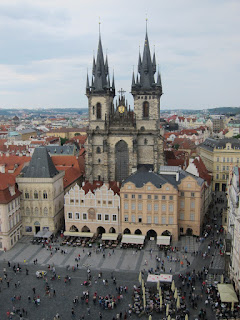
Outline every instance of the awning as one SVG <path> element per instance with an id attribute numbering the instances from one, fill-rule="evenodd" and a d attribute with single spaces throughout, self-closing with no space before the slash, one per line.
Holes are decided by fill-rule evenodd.
<path id="1" fill-rule="evenodd" d="M 102 236 L 102 240 L 110 240 L 114 241 L 117 240 L 118 236 L 118 234 L 116 233 L 103 233 Z"/>
<path id="2" fill-rule="evenodd" d="M 234 302 L 238 302 L 238 299 L 232 284 L 218 284 L 218 290 L 220 294 L 221 303 L 222 302 L 230 302 L 230 303 Z"/>
<path id="3" fill-rule="evenodd" d="M 171 237 L 169 236 L 157 236 L 157 245 L 170 245 L 170 241 Z"/>
<path id="4" fill-rule="evenodd" d="M 168 274 L 159 274 L 161 275 L 148 274 L 147 281 L 148 282 L 156 282 L 156 283 L 160 281 L 161 282 L 170 282 L 171 284 L 172 280 L 172 275 Z"/>
<path id="5" fill-rule="evenodd" d="M 43 237 L 44 233 L 46 232 L 42 230 L 41 230 L 37 232 L 38 233 L 33 236 L 36 237 L 40 237 L 38 238 Z"/>
<path id="6" fill-rule="evenodd" d="M 46 233 L 45 231 L 45 235 L 44 233 L 42 237 L 47 239 L 51 237 L 52 236 L 52 232 L 51 231 L 47 231 Z"/>
<path id="7" fill-rule="evenodd" d="M 70 232 L 65 231 L 64 234 L 64 236 L 70 236 L 77 237 L 92 238 L 94 234 L 95 233 L 87 232 L 72 232 L 68 231 Z"/>
<path id="8" fill-rule="evenodd" d="M 143 244 L 145 239 L 145 236 L 143 235 L 135 235 L 125 234 L 122 237 L 122 239 L 121 243 L 139 244 Z"/>

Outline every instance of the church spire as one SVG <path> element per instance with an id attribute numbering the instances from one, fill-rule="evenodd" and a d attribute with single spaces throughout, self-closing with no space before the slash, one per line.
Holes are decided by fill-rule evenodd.
<path id="1" fill-rule="evenodd" d="M 132 87 L 136 86 L 135 85 L 135 77 L 134 72 L 133 70 L 132 79 Z"/>
<path id="2" fill-rule="evenodd" d="M 150 47 L 148 37 L 147 22 L 147 18 L 146 21 L 146 31 L 144 45 L 142 57 L 139 51 L 138 66 L 138 71 L 136 79 L 135 85 L 132 84 L 132 91 L 143 91 L 145 92 L 155 90 L 157 87 L 159 91 L 160 89 L 155 80 L 154 76 L 156 72 L 156 62 L 155 49 L 152 58 L 151 57 Z"/>
<path id="3" fill-rule="evenodd" d="M 89 93 L 90 89 L 89 82 L 88 72 L 87 71 L 87 75 L 86 86 L 86 93 Z"/>

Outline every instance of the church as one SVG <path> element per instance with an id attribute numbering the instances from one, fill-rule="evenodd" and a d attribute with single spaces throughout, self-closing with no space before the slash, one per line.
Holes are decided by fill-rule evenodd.
<path id="1" fill-rule="evenodd" d="M 115 85 L 114 76 L 110 82 L 108 63 L 108 57 L 104 58 L 100 33 L 99 38 L 97 57 L 93 57 L 92 78 L 90 83 L 87 74 L 86 93 L 88 99 L 89 117 L 89 124 L 87 132 L 88 138 L 86 144 L 86 179 L 91 183 L 98 180 L 106 182 L 115 181 L 121 183 L 129 176 L 143 166 L 154 172 L 159 172 L 160 166 L 164 164 L 163 145 L 163 139 L 160 133 L 160 98 L 162 94 L 162 86 L 160 73 L 158 72 L 155 80 L 156 68 L 156 62 L 155 53 L 151 56 L 147 30 L 146 33 L 143 54 L 139 53 L 138 66 L 138 70 L 136 78 L 133 71 L 132 80 L 131 93 L 134 100 L 134 107 L 132 111 L 123 94 L 123 90 L 120 91 L 120 95 L 114 103 L 115 93 Z"/>

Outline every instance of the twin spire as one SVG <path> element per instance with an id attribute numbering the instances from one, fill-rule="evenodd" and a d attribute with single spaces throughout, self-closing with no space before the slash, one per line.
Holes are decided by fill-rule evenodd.
<path id="1" fill-rule="evenodd" d="M 157 82 L 155 82 L 155 80 L 154 76 L 156 72 L 156 60 L 155 53 L 154 51 L 153 58 L 151 58 L 150 48 L 148 38 L 147 29 L 145 38 L 143 54 L 141 58 L 141 55 L 139 51 L 138 67 L 138 71 L 136 79 L 133 71 L 132 82 L 132 92 L 141 91 L 156 90 L 159 92 L 158 93 L 162 94 L 162 90 L 161 77 L 159 72 L 158 70 L 157 77 Z"/>
<path id="2" fill-rule="evenodd" d="M 115 92 L 114 75 L 112 81 L 112 86 L 110 83 L 110 79 L 107 54 L 106 56 L 105 63 L 104 61 L 104 57 L 102 48 L 101 37 L 100 32 L 99 35 L 99 40 L 98 45 L 97 58 L 95 62 L 95 57 L 93 57 L 92 76 L 92 82 L 90 87 L 88 75 L 87 73 L 87 78 L 86 89 L 87 93 L 94 92 L 108 92 L 110 91 L 115 94 Z"/>
<path id="3" fill-rule="evenodd" d="M 157 73 L 157 82 L 154 76 L 156 72 L 156 62 L 155 51 L 152 59 L 151 57 L 150 48 L 148 38 L 147 29 L 145 39 L 144 48 L 142 58 L 139 51 L 138 70 L 136 79 L 133 70 L 132 81 L 132 93 L 143 91 L 145 92 L 154 90 L 157 93 L 161 95 L 162 93 L 162 88 L 161 77 L 159 71 Z M 87 94 L 92 93 L 99 93 L 110 92 L 115 96 L 115 89 L 114 74 L 112 80 L 112 84 L 110 84 L 110 79 L 107 54 L 104 62 L 100 31 L 99 33 L 99 39 L 97 55 L 97 60 L 93 56 L 92 77 L 91 85 L 90 85 L 88 76 L 87 74 L 86 90 Z"/>

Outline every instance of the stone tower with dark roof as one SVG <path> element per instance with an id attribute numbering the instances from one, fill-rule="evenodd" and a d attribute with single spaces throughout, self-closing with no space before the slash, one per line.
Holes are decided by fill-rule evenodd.
<path id="1" fill-rule="evenodd" d="M 104 60 L 101 39 L 99 35 L 97 59 L 93 58 L 92 79 L 91 86 L 87 75 L 86 88 L 86 94 L 88 98 L 89 108 L 89 126 L 87 132 L 88 138 L 85 145 L 86 151 L 86 179 L 91 182 L 95 180 L 112 181 L 123 181 L 140 166 L 145 165 L 153 170 L 157 172 L 161 164 L 163 164 L 163 142 L 160 132 L 160 99 L 162 92 L 161 78 L 159 72 L 156 81 L 154 77 L 156 72 L 156 61 L 155 54 L 151 57 L 147 33 L 146 32 L 145 44 L 142 58 L 139 54 L 138 74 L 135 80 L 134 73 L 132 79 L 132 94 L 134 98 L 134 111 L 131 110 L 124 96 L 124 91 L 120 90 L 120 96 L 114 105 L 113 100 L 115 96 L 115 90 L 114 77 L 111 86 L 108 65 L 108 58 Z"/>

